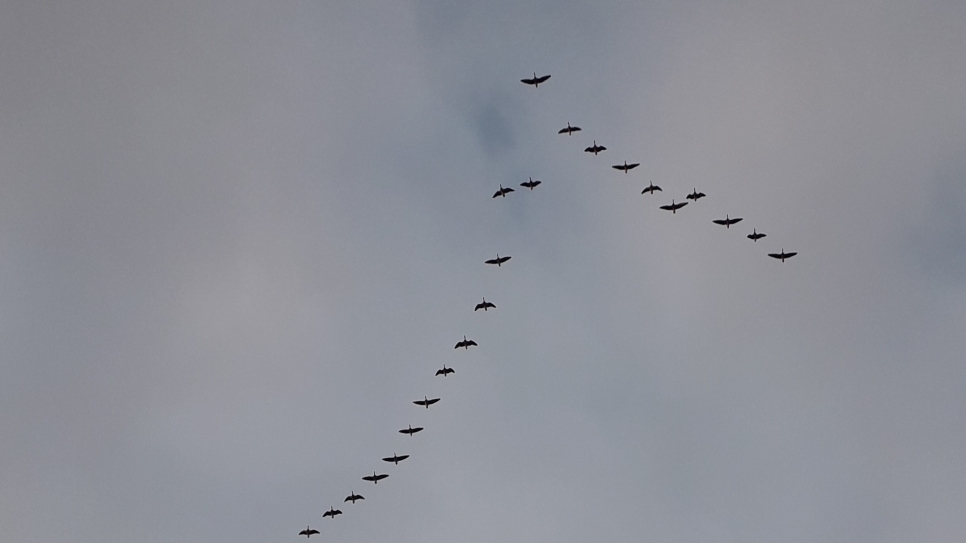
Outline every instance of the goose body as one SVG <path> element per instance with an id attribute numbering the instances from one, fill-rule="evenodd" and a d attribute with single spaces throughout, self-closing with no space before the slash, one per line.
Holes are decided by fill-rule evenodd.
<path id="1" fill-rule="evenodd" d="M 598 153 L 607 149 L 606 147 L 597 145 L 595 139 L 594 141 L 594 145 L 585 149 L 584 151 L 587 152 L 592 153 L 596 156 Z"/>
<path id="2" fill-rule="evenodd" d="M 742 218 L 738 218 L 732 219 L 726 213 L 726 219 L 720 219 L 711 221 L 716 224 L 723 225 L 730 229 L 730 225 L 735 224 L 743 220 Z"/>
<path id="3" fill-rule="evenodd" d="M 521 82 L 525 84 L 532 85 L 536 88 L 542 83 L 549 79 L 551 76 L 550 74 L 543 76 L 537 77 L 535 71 L 532 78 L 521 79 Z"/>

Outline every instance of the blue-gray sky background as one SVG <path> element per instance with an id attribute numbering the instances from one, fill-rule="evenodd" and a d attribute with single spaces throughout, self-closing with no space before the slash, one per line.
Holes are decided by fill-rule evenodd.
<path id="1" fill-rule="evenodd" d="M 0 2 L 0 539 L 7 541 L 291 541 L 309 523 L 328 541 L 421 543 L 639 541 L 683 542 L 962 541 L 966 538 L 966 75 L 966 5 L 961 2 L 488 2 L 148 2 L 92 1 Z M 694 188 L 709 196 L 672 216 L 656 208 Z M 535 72 L 554 76 L 537 90 L 518 83 Z M 710 222 L 728 213 L 745 220 L 727 231 Z M 391 475 L 376 487 L 359 479 L 376 468 Z M 764 255 L 783 248 L 801 255 L 782 264 Z M 428 412 L 409 403 L 426 395 L 443 397 Z M 453 351 L 463 333 L 481 343 L 477 350 Z M 498 252 L 514 256 L 502 269 L 482 265 Z M 609 167 L 626 159 L 643 165 L 625 176 Z M 472 312 L 483 295 L 498 305 L 496 312 Z M 555 134 L 567 121 L 584 128 L 572 138 Z M 581 152 L 594 139 L 609 150 L 597 157 Z M 378 460 L 393 453 L 413 455 L 397 467 Z M 411 439 L 396 432 L 409 423 L 427 428 Z M 518 189 L 504 200 L 489 198 L 500 184 Z M 531 193 L 517 186 L 529 176 L 545 182 Z M 665 189 L 656 196 L 639 194 L 650 179 Z M 346 513 L 333 521 L 319 516 L 333 504 Z M 769 234 L 756 244 L 743 237 L 754 227 Z M 444 363 L 458 371 L 445 379 L 432 376 Z M 341 506 L 351 490 L 367 500 Z"/>

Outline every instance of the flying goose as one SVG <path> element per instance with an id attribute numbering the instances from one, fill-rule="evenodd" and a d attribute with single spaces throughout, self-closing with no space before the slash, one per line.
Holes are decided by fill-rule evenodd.
<path id="1" fill-rule="evenodd" d="M 528 182 L 525 182 L 521 183 L 521 186 L 528 188 L 531 190 L 542 183 L 540 180 L 535 180 L 537 181 L 532 180 L 532 177 L 530 177 Z"/>
<path id="2" fill-rule="evenodd" d="M 411 436 L 416 433 L 423 430 L 425 428 L 421 427 L 419 427 L 413 428 L 410 424 L 407 429 L 402 429 L 398 431 L 401 433 L 407 434 Z"/>
<path id="3" fill-rule="evenodd" d="M 298 535 L 305 535 L 309 539 L 311 535 L 321 533 L 317 530 L 313 529 L 311 529 L 308 525 L 307 528 L 299 533 Z"/>
<path id="4" fill-rule="evenodd" d="M 490 308 L 496 308 L 495 304 L 486 301 L 484 296 L 482 303 L 476 304 L 474 311 L 478 311 L 476 310 L 482 309 L 486 311 Z"/>
<path id="5" fill-rule="evenodd" d="M 754 229 L 753 229 L 753 233 L 748 235 L 747 237 L 752 240 L 756 242 L 757 242 L 757 240 L 761 238 L 766 237 L 766 234 L 762 233 L 756 233 L 758 232 Z"/>
<path id="6" fill-rule="evenodd" d="M 705 193 L 696 191 L 696 188 L 693 188 L 693 192 L 685 197 L 688 199 L 691 199 L 695 201 L 699 200 L 701 198 L 706 196 L 706 194 Z"/>
<path id="7" fill-rule="evenodd" d="M 715 224 L 723 225 L 730 229 L 730 224 L 735 224 L 743 220 L 742 218 L 738 218 L 732 219 L 726 214 L 726 219 L 722 220 L 721 219 L 713 220 Z"/>
<path id="8" fill-rule="evenodd" d="M 428 397 L 424 396 L 424 400 L 419 400 L 413 401 L 413 403 L 420 406 L 425 406 L 427 410 L 430 405 L 437 403 L 441 398 L 428 399 Z"/>
<path id="9" fill-rule="evenodd" d="M 506 197 L 504 196 L 508 193 L 516 191 L 515 190 L 511 188 L 503 188 L 501 183 L 499 190 L 494 193 L 493 198 L 495 198 L 499 196 Z"/>
<path id="10" fill-rule="evenodd" d="M 598 153 L 607 149 L 606 147 L 597 145 L 595 139 L 594 141 L 594 145 L 584 149 L 586 150 L 583 151 L 592 153 L 596 156 Z"/>
<path id="11" fill-rule="evenodd" d="M 391 457 L 382 458 L 382 460 L 387 462 L 391 462 L 397 465 L 401 461 L 409 458 L 409 455 L 397 455 L 395 454 Z"/>
<path id="12" fill-rule="evenodd" d="M 335 518 L 335 516 L 342 514 L 341 510 L 334 509 L 334 507 L 330 507 L 330 510 L 323 513 L 322 517 L 324 518 L 328 516 L 328 517 Z"/>
<path id="13" fill-rule="evenodd" d="M 649 192 L 652 194 L 656 191 L 662 191 L 661 187 L 653 185 L 653 183 L 649 181 L 649 186 L 644 189 L 641 194 L 644 194 Z"/>
<path id="14" fill-rule="evenodd" d="M 689 202 L 676 203 L 672 198 L 672 204 L 668 205 L 660 206 L 660 209 L 672 211 L 672 214 L 676 214 L 676 210 L 687 205 Z"/>
<path id="15" fill-rule="evenodd" d="M 353 504 L 358 500 L 362 500 L 366 499 L 363 496 L 356 494 L 353 491 L 349 496 L 345 498 L 344 502 L 350 502 L 350 500 Z"/>
<path id="16" fill-rule="evenodd" d="M 444 365 L 442 369 L 436 371 L 435 376 L 443 375 L 445 378 L 448 374 L 452 373 L 456 373 L 455 372 L 452 368 L 448 368 Z"/>
<path id="17" fill-rule="evenodd" d="M 508 256 L 500 257 L 497 252 L 496 258 L 484 261 L 487 264 L 495 264 L 500 266 L 512 257 Z"/>
<path id="18" fill-rule="evenodd" d="M 551 75 L 547 75 L 539 77 L 536 76 L 535 71 L 532 79 L 529 78 L 525 79 L 521 79 L 521 82 L 525 84 L 532 85 L 536 88 L 542 83 L 549 79 Z"/>
<path id="19" fill-rule="evenodd" d="M 372 476 L 365 476 L 361 479 L 372 482 L 375 484 L 377 484 L 379 480 L 385 479 L 390 475 L 386 474 L 378 474 L 377 476 L 375 470 Z"/>
<path id="20" fill-rule="evenodd" d="M 798 254 L 797 252 L 793 252 L 787 253 L 784 252 L 783 247 L 781 253 L 772 253 L 768 254 L 768 256 L 779 259 L 783 262 L 785 259 L 790 258 Z"/>
<path id="21" fill-rule="evenodd" d="M 456 349 L 463 347 L 468 350 L 469 346 L 479 346 L 475 341 L 466 339 L 465 334 L 462 341 L 458 342 L 455 346 Z"/>
<path id="22" fill-rule="evenodd" d="M 623 170 L 626 174 L 629 170 L 637 167 L 640 163 L 635 163 L 629 164 L 625 161 L 623 165 L 613 165 L 612 168 L 619 170 Z"/>
<path id="23" fill-rule="evenodd" d="M 577 131 L 581 131 L 581 127 L 571 126 L 568 121 L 567 126 L 567 127 L 559 130 L 557 134 L 562 134 L 567 133 L 568 135 L 572 135 L 572 133 Z"/>

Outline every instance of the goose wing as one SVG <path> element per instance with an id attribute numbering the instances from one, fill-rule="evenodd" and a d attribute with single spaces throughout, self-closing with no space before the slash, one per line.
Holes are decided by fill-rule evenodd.
<path id="1" fill-rule="evenodd" d="M 440 401 L 440 398 L 433 398 L 435 399 L 431 399 L 424 401 L 424 405 L 432 405 Z"/>
<path id="2" fill-rule="evenodd" d="M 726 225 L 730 224 L 728 220 L 718 219 L 717 220 L 713 220 L 713 223 L 721 225 Z"/>
<path id="3" fill-rule="evenodd" d="M 504 256 L 497 260 L 499 263 L 503 263 L 511 259 L 511 256 Z"/>
<path id="4" fill-rule="evenodd" d="M 784 258 L 790 258 L 798 254 L 797 252 L 791 252 L 787 253 L 784 253 Z"/>
<path id="5" fill-rule="evenodd" d="M 548 80 L 551 76 L 550 74 L 544 76 L 538 77 L 533 80 L 535 84 L 543 83 L 544 82 Z"/>
<path id="6" fill-rule="evenodd" d="M 466 346 L 478 346 L 478 345 L 475 341 L 471 340 L 467 340 L 465 343 Z"/>

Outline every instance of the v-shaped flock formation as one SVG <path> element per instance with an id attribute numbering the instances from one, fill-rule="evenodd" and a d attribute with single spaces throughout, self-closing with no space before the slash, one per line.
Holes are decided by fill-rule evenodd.
<path id="1" fill-rule="evenodd" d="M 540 84 L 545 82 L 552 76 L 548 75 L 537 77 L 535 72 L 532 78 L 521 79 L 522 83 L 538 88 Z M 658 206 L 661 209 L 671 211 L 673 215 L 680 209 L 688 205 L 688 201 L 677 202 L 673 198 L 670 204 Z M 741 217 L 731 218 L 729 213 L 724 219 L 716 219 L 711 222 L 727 227 L 743 221 Z M 372 475 L 365 475 L 360 479 L 376 484 L 390 475 L 373 471 Z M 412 403 L 427 409 L 441 400 L 439 398 L 429 398 L 425 395 L 422 400 L 416 400 Z M 612 168 L 626 173 L 640 166 L 640 163 L 629 163 L 625 160 L 622 164 L 612 165 Z M 455 344 L 455 349 L 475 347 L 479 344 L 465 336 Z M 512 258 L 497 254 L 496 258 L 485 260 L 484 264 L 493 264 L 500 267 Z M 695 203 L 707 195 L 693 187 L 691 193 L 686 195 L 685 199 Z M 783 248 L 780 253 L 768 253 L 768 256 L 783 261 L 794 256 L 798 252 L 785 252 Z M 381 459 L 396 466 L 410 455 L 398 455 L 394 452 L 392 456 Z M 593 145 L 583 150 L 596 156 L 607 149 L 593 140 Z M 475 305 L 474 311 L 496 309 L 496 305 L 484 298 L 481 303 Z M 564 134 L 571 136 L 582 129 L 577 126 L 573 126 L 568 122 L 566 127 L 558 130 L 558 134 Z M 502 187 L 501 183 L 493 198 L 501 197 L 506 198 L 507 194 L 515 192 L 514 188 Z M 409 426 L 398 432 L 411 437 L 425 428 Z M 643 189 L 642 194 L 663 192 L 662 188 L 649 181 L 649 185 Z M 434 375 L 445 377 L 456 372 L 444 364 Z M 533 190 L 543 182 L 530 178 L 520 186 Z M 353 503 L 366 499 L 353 491 L 342 501 Z M 342 514 L 341 510 L 332 507 L 321 515 L 332 519 Z M 297 535 L 310 537 L 321 532 L 308 526 Z M 754 229 L 747 237 L 755 242 L 767 235 Z"/>

